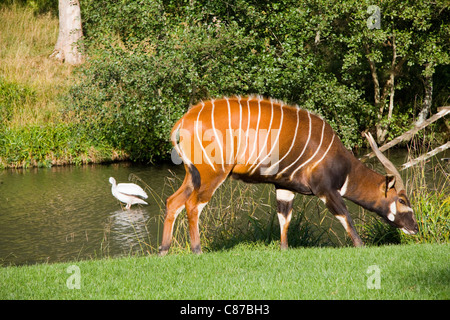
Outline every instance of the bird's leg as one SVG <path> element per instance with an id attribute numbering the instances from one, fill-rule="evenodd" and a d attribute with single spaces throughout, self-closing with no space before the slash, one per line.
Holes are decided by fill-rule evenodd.
<path id="1" fill-rule="evenodd" d="M 128 203 L 125 208 L 128 210 L 130 210 L 131 206 L 131 205 L 132 204 Z"/>

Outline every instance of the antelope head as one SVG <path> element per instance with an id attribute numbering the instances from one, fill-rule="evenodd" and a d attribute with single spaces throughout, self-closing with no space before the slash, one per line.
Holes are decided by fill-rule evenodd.
<path id="1" fill-rule="evenodd" d="M 377 213 L 379 215 L 389 224 L 400 229 L 407 234 L 416 234 L 418 231 L 418 227 L 413 210 L 407 196 L 405 187 L 401 177 L 398 171 L 392 163 L 380 152 L 374 139 L 370 133 L 364 133 L 371 147 L 377 157 L 383 165 L 387 174 L 386 177 L 386 181 L 381 184 L 379 190 L 380 194 Z"/>

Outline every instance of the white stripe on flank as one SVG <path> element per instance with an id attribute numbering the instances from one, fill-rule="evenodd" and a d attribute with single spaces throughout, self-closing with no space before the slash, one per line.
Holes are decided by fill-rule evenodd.
<path id="1" fill-rule="evenodd" d="M 253 148 L 251 153 L 248 158 L 245 165 L 248 165 L 249 161 L 251 160 L 253 155 L 255 151 L 257 146 L 258 136 L 259 126 L 261 115 L 261 104 L 260 106 L 261 99 L 259 99 L 258 102 L 258 106 L 259 110 L 258 115 L 257 122 L 253 144 Z"/>
<path id="2" fill-rule="evenodd" d="M 225 100 L 227 101 L 228 115 L 229 132 L 231 145 L 230 148 L 230 154 L 227 165 L 228 164 L 232 164 L 233 155 L 234 151 L 234 141 L 231 124 L 231 112 L 229 99 L 226 96 Z M 227 145 L 227 149 L 228 151 L 228 147 Z"/>
<path id="3" fill-rule="evenodd" d="M 288 166 L 283 169 L 276 177 L 277 178 L 279 178 L 283 173 L 297 162 L 303 155 L 309 143 L 311 136 L 312 129 L 311 126 L 311 117 L 309 112 L 307 110 L 307 113 L 309 121 L 309 131 L 307 140 L 302 151 L 295 161 L 294 161 Z M 292 178 L 292 175 L 291 176 Z"/>
<path id="4" fill-rule="evenodd" d="M 250 174 L 253 174 L 261 162 L 259 160 L 264 151 L 267 151 L 267 146 L 268 138 L 270 134 L 272 127 L 273 120 L 274 116 L 274 109 L 273 102 L 271 99 L 271 117 L 266 136 L 263 145 L 259 145 L 260 149 L 257 157 L 252 165 L 249 170 L 251 170 Z M 256 133 L 259 135 L 259 132 Z"/>
<path id="5" fill-rule="evenodd" d="M 281 159 L 280 159 L 274 164 L 267 169 L 268 172 L 272 172 L 272 170 L 278 166 L 287 156 L 291 151 L 293 148 L 295 144 L 297 133 L 299 125 L 299 109 L 297 109 L 296 114 L 297 120 L 294 136 L 291 145 L 289 149 Z M 280 124 L 280 129 L 279 134 L 281 131 L 281 126 Z"/>
<path id="6" fill-rule="evenodd" d="M 242 113 L 241 98 L 242 97 L 238 96 L 239 114 L 239 123 L 238 140 L 237 145 L 235 158 L 234 162 L 236 163 L 237 159 L 238 159 L 239 153 L 241 146 L 241 139 L 242 121 Z"/>
<path id="7" fill-rule="evenodd" d="M 318 147 L 314 154 L 307 160 L 304 162 L 294 170 L 291 174 L 289 179 L 292 180 L 293 177 L 297 171 L 307 164 L 316 156 L 320 149 L 322 145 L 323 141 L 324 131 L 325 127 L 325 123 L 322 119 L 323 124 L 322 128 L 321 139 Z"/>
<path id="8" fill-rule="evenodd" d="M 214 111 L 215 107 L 214 103 L 215 101 L 213 98 L 211 101 L 212 106 L 211 117 L 211 121 L 214 134 L 216 140 L 219 146 L 221 154 L 221 161 L 222 171 L 224 171 L 224 163 L 225 161 L 223 152 L 223 148 L 216 131 L 214 117 Z M 217 160 L 217 157 L 216 158 Z"/>
<path id="9" fill-rule="evenodd" d="M 247 128 L 245 132 L 245 145 L 244 149 L 241 153 L 240 158 L 240 160 L 244 160 L 245 154 L 247 150 L 248 145 L 249 133 L 250 126 L 251 116 L 250 106 L 249 103 L 252 98 L 251 97 L 247 99 L 247 113 L 248 111 L 247 117 L 248 115 L 247 122 Z M 238 164 L 243 164 L 243 161 L 240 163 Z"/>
<path id="10" fill-rule="evenodd" d="M 213 164 L 207 155 L 200 138 L 200 133 L 199 135 L 198 130 L 199 118 L 201 113 L 205 105 L 202 101 L 202 107 L 198 114 L 196 123 L 195 124 L 195 134 L 197 135 L 197 139 L 199 143 L 203 154 L 207 161 L 214 171 L 216 171 L 214 166 Z"/>
<path id="11" fill-rule="evenodd" d="M 335 136 L 334 132 L 333 135 L 333 136 L 331 141 L 327 149 L 321 158 L 316 162 L 314 164 L 312 167 L 314 168 L 315 167 L 323 160 L 329 151 L 331 147 L 331 146 L 333 143 Z"/>
<path id="12" fill-rule="evenodd" d="M 274 141 L 270 151 L 269 152 L 259 163 L 259 165 L 264 163 L 265 162 L 267 158 L 271 157 L 273 152 L 275 149 L 275 147 L 279 146 L 279 140 L 282 127 L 283 123 L 284 113 L 284 105 L 280 105 L 280 111 L 281 113 L 279 127 L 276 139 Z M 266 172 L 269 174 L 271 174 L 270 168 L 271 168 L 273 167 L 271 165 L 271 167 L 265 171 Z M 255 167 L 251 173 L 252 175 L 254 172 L 258 167 L 259 166 Z M 278 154 L 279 152 L 279 147 L 278 149 Z M 267 139 L 266 142 L 267 144 Z"/>

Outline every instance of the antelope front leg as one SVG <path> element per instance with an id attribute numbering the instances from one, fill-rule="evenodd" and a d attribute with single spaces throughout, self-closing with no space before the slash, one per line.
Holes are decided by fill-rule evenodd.
<path id="1" fill-rule="evenodd" d="M 323 201 L 324 201 L 327 207 L 333 214 L 341 223 L 345 229 L 352 240 L 355 247 L 360 247 L 364 245 L 361 239 L 357 233 L 353 223 L 352 219 L 340 194 L 336 192 L 331 192 L 324 196 L 318 197 Z"/>
<path id="2" fill-rule="evenodd" d="M 290 191 L 282 189 L 276 189 L 277 205 L 277 213 L 279 221 L 280 226 L 281 240 L 280 246 L 282 250 L 288 249 L 288 242 L 287 237 L 289 224 L 291 219 L 293 204 L 295 194 Z"/>

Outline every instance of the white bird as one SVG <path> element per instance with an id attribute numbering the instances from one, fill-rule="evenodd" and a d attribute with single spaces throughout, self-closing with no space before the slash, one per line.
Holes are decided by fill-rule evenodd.
<path id="1" fill-rule="evenodd" d="M 116 180 L 111 176 L 108 181 L 112 184 L 112 188 L 111 188 L 113 196 L 122 202 L 127 204 L 125 209 L 130 209 L 131 205 L 136 204 L 149 204 L 140 198 L 146 199 L 148 197 L 145 191 L 139 186 L 135 184 L 131 183 L 122 183 L 116 184 Z"/>

